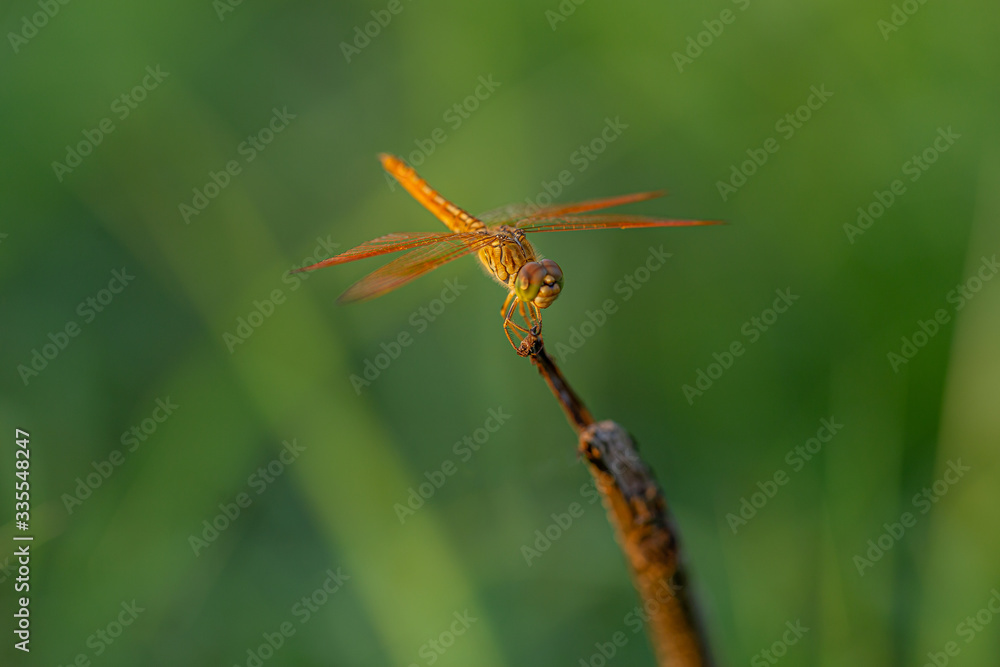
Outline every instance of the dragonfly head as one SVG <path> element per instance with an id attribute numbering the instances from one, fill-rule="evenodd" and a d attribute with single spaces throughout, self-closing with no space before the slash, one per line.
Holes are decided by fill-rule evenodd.
<path id="1" fill-rule="evenodd" d="M 523 301 L 532 303 L 540 309 L 548 307 L 559 295 L 563 282 L 563 273 L 557 263 L 549 259 L 525 263 L 518 272 L 515 282 L 515 291 L 518 298 Z"/>

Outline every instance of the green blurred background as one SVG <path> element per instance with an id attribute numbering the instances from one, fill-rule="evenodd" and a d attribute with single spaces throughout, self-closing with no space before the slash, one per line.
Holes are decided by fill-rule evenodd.
<path id="1" fill-rule="evenodd" d="M 1000 655 L 1000 621 L 987 606 L 1000 584 L 998 445 L 1000 441 L 1000 280 L 988 281 L 959 310 L 952 290 L 988 268 L 1000 245 L 997 6 L 991 3 L 727 2 L 671 8 L 642 2 L 392 3 L 43 3 L 4 2 L 0 116 L 4 137 L 0 234 L 2 530 L 3 664 L 206 665 L 397 665 L 601 665 L 601 647 L 620 631 L 627 640 L 606 664 L 652 664 L 652 652 L 634 622 L 635 593 L 566 421 L 536 371 L 509 349 L 497 317 L 503 293 L 467 258 L 369 304 L 338 307 L 335 297 L 379 261 L 341 266 L 290 281 L 287 270 L 390 231 L 443 231 L 442 225 L 384 177 L 374 155 L 385 150 L 411 159 L 430 183 L 471 212 L 538 197 L 567 170 L 562 201 L 668 187 L 669 198 L 632 206 L 629 212 L 727 220 L 727 227 L 537 235 L 533 242 L 567 274 L 565 292 L 545 316 L 545 334 L 567 377 L 597 417 L 615 419 L 635 434 L 677 517 L 718 662 L 792 665 L 917 665 L 928 664 L 995 665 Z M 14 427 L 30 431 L 33 548 L 30 657 L 11 648 Z M 524 550 L 575 502 L 583 514 L 528 565 Z M 832 418 L 844 427 L 808 461 L 785 457 Z M 945 321 L 906 364 L 889 361 L 940 308 Z M 104 118 L 114 127 L 71 171 L 55 168 Z M 351 384 L 403 332 L 412 340 L 367 387 Z M 734 193 L 718 187 L 771 139 L 778 147 Z M 181 212 L 232 159 L 239 169 L 196 216 Z M 899 195 L 861 235 L 845 228 L 898 181 Z M 626 299 L 625 284 L 660 246 L 673 255 Z M 397 516 L 412 489 L 442 475 L 445 481 L 412 516 Z M 797 127 L 781 120 L 810 100 L 812 86 L 833 94 Z M 778 289 L 799 297 L 764 330 L 752 322 L 772 306 Z M 36 374 L 24 373 L 51 336 L 65 344 Z M 718 376 L 702 395 L 684 396 L 701 370 Z M 610 298 L 616 310 L 599 328 L 583 324 Z M 709 366 L 738 340 L 745 351 L 726 368 Z M 103 291 L 121 270 L 134 277 L 118 295 Z M 259 648 L 283 626 L 290 631 L 274 654 Z M 736 522 L 743 499 L 762 505 L 744 525 Z M 449 281 L 464 288 L 451 304 L 436 303 Z M 510 416 L 484 439 L 490 409 Z M 263 323 L 237 344 L 240 317 Z M 268 137 L 275 109 L 295 118 Z M 913 520 L 898 539 L 887 532 L 909 512 Z M 934 504 L 913 497 L 939 482 Z M 950 461 L 970 469 L 945 481 Z M 799 639 L 785 623 L 810 629 Z"/>

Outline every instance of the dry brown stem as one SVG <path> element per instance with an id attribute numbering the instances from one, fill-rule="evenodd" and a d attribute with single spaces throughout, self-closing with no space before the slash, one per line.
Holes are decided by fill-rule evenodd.
<path id="1" fill-rule="evenodd" d="M 677 529 L 670 519 L 664 497 L 649 468 L 644 464 L 632 439 L 624 428 L 612 421 L 596 422 L 546 352 L 540 334 L 533 330 L 522 343 L 519 353 L 530 358 L 556 397 L 579 438 L 579 448 L 595 481 L 620 545 L 629 563 L 633 582 L 643 602 L 649 636 L 660 667 L 689 667 L 711 665 L 708 646 L 692 605 L 680 552 Z"/>

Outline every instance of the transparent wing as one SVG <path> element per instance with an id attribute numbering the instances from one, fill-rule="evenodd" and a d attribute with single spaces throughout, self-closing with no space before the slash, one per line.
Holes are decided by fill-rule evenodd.
<path id="1" fill-rule="evenodd" d="M 476 215 L 478 219 L 487 224 L 498 224 L 511 223 L 521 219 L 527 218 L 534 214 L 539 213 L 542 209 L 534 205 L 530 205 L 525 203 L 516 203 L 487 211 Z"/>
<path id="2" fill-rule="evenodd" d="M 444 239 L 432 245 L 415 249 L 376 270 L 349 287 L 338 299 L 339 303 L 357 302 L 375 298 L 400 287 L 444 264 L 474 252 L 492 243 L 495 237 L 491 234 L 473 233 L 475 239 L 457 238 Z M 455 234 L 451 237 L 467 236 L 464 234 Z"/>
<path id="3" fill-rule="evenodd" d="M 526 232 L 546 232 L 603 229 L 621 229 L 651 227 L 668 227 L 722 224 L 722 221 L 679 220 L 661 219 L 642 216 L 627 216 L 605 215 L 598 215 L 564 216 L 541 218 L 530 218 L 520 222 L 515 226 Z"/>
<path id="4" fill-rule="evenodd" d="M 481 221 L 489 223 L 509 223 L 530 218 L 549 218 L 569 214 L 596 210 L 660 197 L 666 194 L 664 190 L 658 190 L 589 200 L 573 203 L 559 204 L 543 207 L 525 203 L 513 204 L 492 210 L 477 216 Z"/>
<path id="5" fill-rule="evenodd" d="M 294 270 L 293 273 L 307 271 L 366 258 L 415 248 L 449 240 L 473 242 L 481 238 L 482 234 L 475 233 L 429 232 L 415 232 L 411 233 L 393 233 L 369 241 L 338 255 L 309 266 Z"/>

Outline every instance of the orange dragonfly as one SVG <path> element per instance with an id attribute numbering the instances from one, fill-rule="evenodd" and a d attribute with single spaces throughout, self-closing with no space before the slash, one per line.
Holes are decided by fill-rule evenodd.
<path id="1" fill-rule="evenodd" d="M 451 232 L 413 232 L 393 233 L 371 240 L 343 253 L 296 271 L 307 271 L 389 253 L 409 251 L 354 283 L 338 299 L 339 303 L 357 302 L 381 296 L 455 259 L 474 253 L 491 276 L 507 289 L 508 294 L 501 311 L 505 333 L 512 346 L 518 350 L 511 333 L 521 342 L 534 326 L 536 334 L 541 331 L 541 310 L 550 306 L 560 294 L 564 281 L 562 271 L 556 262 L 541 257 L 525 237 L 526 233 L 603 229 L 708 225 L 718 221 L 674 220 L 632 215 L 578 214 L 663 196 L 663 191 L 645 192 L 543 207 L 515 204 L 474 217 L 446 199 L 433 189 L 403 159 L 384 153 L 378 156 L 383 166 L 413 197 L 447 226 Z M 512 318 L 516 306 L 527 327 L 521 327 Z"/>

